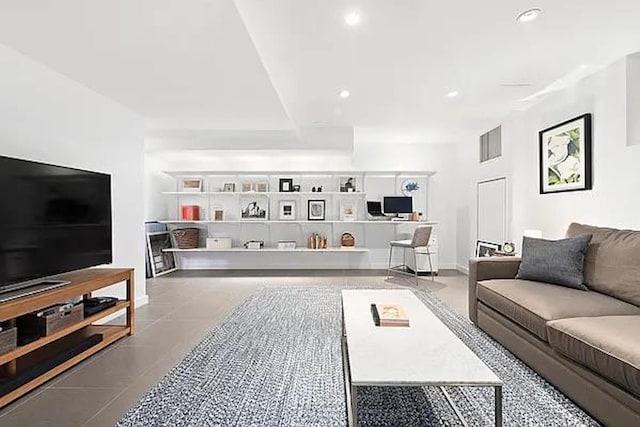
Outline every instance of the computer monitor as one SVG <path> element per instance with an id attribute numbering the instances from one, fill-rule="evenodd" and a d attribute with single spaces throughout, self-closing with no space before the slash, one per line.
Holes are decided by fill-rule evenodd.
<path id="1" fill-rule="evenodd" d="M 398 196 L 385 196 L 383 199 L 383 209 L 384 213 L 388 215 L 390 214 L 395 215 L 413 213 L 412 197 Z"/>

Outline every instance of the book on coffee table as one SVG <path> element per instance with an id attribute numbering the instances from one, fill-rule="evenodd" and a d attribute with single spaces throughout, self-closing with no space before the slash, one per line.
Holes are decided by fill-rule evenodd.
<path id="1" fill-rule="evenodd" d="M 410 325 L 409 319 L 405 311 L 401 305 L 395 304 L 371 304 L 371 310 L 374 323 L 376 326 L 389 327 L 409 327 Z"/>

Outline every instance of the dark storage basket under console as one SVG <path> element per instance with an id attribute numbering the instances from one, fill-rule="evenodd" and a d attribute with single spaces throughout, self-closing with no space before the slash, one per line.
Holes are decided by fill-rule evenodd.
<path id="1" fill-rule="evenodd" d="M 10 351 L 15 349 L 17 345 L 17 331 L 15 327 L 11 327 L 10 329 L 6 329 L 0 332 L 0 355 L 4 354 Z"/>
<path id="2" fill-rule="evenodd" d="M 45 337 L 65 328 L 81 321 L 84 319 L 84 307 L 82 303 L 73 306 L 65 307 L 65 304 L 61 304 L 36 312 L 27 314 L 18 318 L 18 331 L 20 336 L 29 337 Z M 51 310 L 54 312 L 47 313 Z"/>

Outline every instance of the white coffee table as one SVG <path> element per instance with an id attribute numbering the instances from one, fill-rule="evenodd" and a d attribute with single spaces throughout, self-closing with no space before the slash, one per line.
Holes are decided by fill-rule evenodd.
<path id="1" fill-rule="evenodd" d="M 349 426 L 357 425 L 357 386 L 385 386 L 400 387 L 435 386 L 440 387 L 446 398 L 463 424 L 468 425 L 444 387 L 449 386 L 464 386 L 493 387 L 495 395 L 495 426 L 502 426 L 502 382 L 493 372 L 409 290 L 342 290 L 343 331 L 342 347 Z M 405 309 L 410 320 L 410 327 L 378 327 L 374 325 L 370 308 L 371 304 L 400 304 Z"/>

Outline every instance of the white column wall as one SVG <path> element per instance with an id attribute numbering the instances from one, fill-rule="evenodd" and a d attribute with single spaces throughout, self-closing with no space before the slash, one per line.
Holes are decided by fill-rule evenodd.
<path id="1" fill-rule="evenodd" d="M 144 268 L 144 227 L 143 180 L 144 124 L 142 118 L 128 109 L 7 47 L 0 45 L 0 154 L 15 157 L 108 173 L 112 175 L 112 205 L 114 265 L 136 268 L 136 300 L 139 305 L 147 301 Z M 123 284 L 103 291 L 111 295 L 122 297 L 126 294 Z"/>

